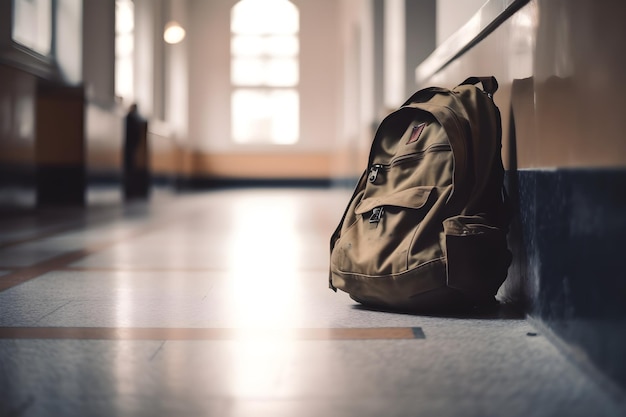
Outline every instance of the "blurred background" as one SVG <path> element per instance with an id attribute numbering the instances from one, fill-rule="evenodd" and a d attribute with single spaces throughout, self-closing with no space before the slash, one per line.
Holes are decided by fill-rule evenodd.
<path id="1" fill-rule="evenodd" d="M 466 22 L 485 1 L 422 0 L 418 1 L 348 0 L 288 1 L 176 0 L 2 0 L 1 6 L 0 63 L 0 98 L 2 102 L 0 157 L 2 204 L 30 205 L 58 200 L 78 201 L 88 199 L 95 187 L 121 182 L 124 118 L 131 104 L 136 103 L 140 114 L 148 121 L 149 164 L 155 184 L 176 187 L 216 185 L 265 180 L 297 181 L 316 184 L 352 183 L 364 167 L 373 129 L 386 113 L 398 106 L 416 89 L 415 68 L 442 42 Z M 163 35 L 173 26 L 181 39 L 166 40 Z"/>
<path id="2" fill-rule="evenodd" d="M 136 104 L 143 132 L 135 143 L 132 164 L 147 174 L 147 188 L 171 192 L 243 185 L 339 187 L 351 188 L 366 165 L 370 142 L 380 120 L 416 90 L 431 85 L 453 87 L 469 76 L 495 75 L 501 85 L 494 98 L 502 114 L 504 167 L 514 210 L 510 241 L 515 257 L 500 297 L 523 302 L 528 313 L 552 330 L 575 355 L 590 361 L 622 386 L 626 386 L 626 331 L 626 286 L 624 256 L 626 166 L 626 59 L 622 45 L 626 35 L 626 3 L 616 1 L 558 0 L 0 0 L 0 209 L 33 210 L 52 205 L 88 207 L 101 201 L 122 202 L 128 110 Z"/>

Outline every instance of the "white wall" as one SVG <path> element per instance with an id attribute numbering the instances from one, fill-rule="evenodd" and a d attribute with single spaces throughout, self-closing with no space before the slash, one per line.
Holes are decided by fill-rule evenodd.
<path id="1" fill-rule="evenodd" d="M 173 45 L 164 44 L 165 72 L 165 118 L 168 122 L 171 133 L 177 140 L 186 140 L 188 136 L 189 96 L 190 91 L 189 87 L 188 54 L 188 40 L 183 40 L 181 43 Z M 188 28 L 189 24 L 187 9 L 187 0 L 170 0 L 169 6 L 165 12 L 165 21 L 174 20 L 180 23 L 184 28 Z"/>
<path id="2" fill-rule="evenodd" d="M 439 45 L 466 23 L 488 0 L 437 0 L 437 45 Z"/>
<path id="3" fill-rule="evenodd" d="M 65 81 L 71 84 L 78 84 L 83 81 L 82 64 L 82 16 L 83 12 L 82 7 L 82 0 L 58 0 L 57 5 L 57 19 L 56 36 L 57 42 L 56 57 L 60 70 Z"/>
<path id="4" fill-rule="evenodd" d="M 385 0 L 384 19 L 384 103 L 385 107 L 394 108 L 400 105 L 406 98 L 405 72 L 406 50 L 405 35 L 406 31 L 405 20 L 405 0 Z"/>
<path id="5" fill-rule="evenodd" d="M 134 63 L 133 80 L 135 101 L 138 105 L 141 114 L 150 118 L 154 116 L 155 112 L 155 76 L 159 66 L 155 59 L 157 38 L 155 34 L 157 30 L 159 11 L 162 6 L 162 0 L 134 0 L 135 20 L 134 43 Z"/>
<path id="6" fill-rule="evenodd" d="M 299 148 L 303 150 L 328 150 L 338 138 L 338 126 L 344 118 L 339 109 L 342 83 L 340 76 L 341 72 L 342 54 L 340 39 L 340 18 L 339 9 L 340 3 L 335 0 L 294 0 L 300 11 L 300 91 L 301 111 L 300 130 L 301 134 Z"/>
<path id="7" fill-rule="evenodd" d="M 189 26 L 186 40 L 189 50 L 189 133 L 188 144 L 192 150 L 218 151 L 230 148 L 230 106 L 229 101 L 230 91 L 229 68 L 229 20 L 231 7 L 235 4 L 235 0 L 190 0 L 189 5 Z"/>
<path id="8" fill-rule="evenodd" d="M 115 3 L 105 0 L 89 0 L 83 2 L 83 13 L 82 68 L 83 80 L 85 84 L 87 96 L 90 101 L 109 106 L 114 102 L 115 88 L 114 80 L 115 66 Z"/>

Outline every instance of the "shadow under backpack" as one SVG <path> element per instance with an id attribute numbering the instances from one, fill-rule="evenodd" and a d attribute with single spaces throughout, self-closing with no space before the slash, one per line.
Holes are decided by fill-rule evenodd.
<path id="1" fill-rule="evenodd" d="M 471 77 L 453 89 L 433 87 L 418 91 L 397 110 L 388 115 L 379 125 L 371 146 L 367 170 L 363 172 L 338 227 L 331 237 L 331 248 L 329 284 L 331 289 L 345 291 L 356 301 L 373 308 L 415 311 L 443 310 L 495 304 L 495 295 L 506 277 L 511 258 L 506 239 L 510 220 L 507 197 L 503 184 L 504 172 L 501 155 L 501 121 L 499 111 L 492 98 L 499 85 L 494 77 Z"/>

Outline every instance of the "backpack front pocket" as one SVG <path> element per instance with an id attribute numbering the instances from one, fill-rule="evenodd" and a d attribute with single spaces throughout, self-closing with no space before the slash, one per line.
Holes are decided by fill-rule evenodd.
<path id="1" fill-rule="evenodd" d="M 355 208 L 356 221 L 345 231 L 336 243 L 331 258 L 331 265 L 340 272 L 370 276 L 380 276 L 396 274 L 406 271 L 409 265 L 409 253 L 411 245 L 423 219 L 436 199 L 436 187 L 419 187 L 382 198 L 363 199 Z"/>

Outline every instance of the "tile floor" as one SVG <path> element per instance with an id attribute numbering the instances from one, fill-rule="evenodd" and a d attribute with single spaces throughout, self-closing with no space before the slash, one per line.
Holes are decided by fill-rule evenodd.
<path id="1" fill-rule="evenodd" d="M 550 342 L 519 315 L 501 312 L 481 317 L 432 317 L 376 312 L 360 308 L 344 294 L 335 294 L 327 288 L 328 239 L 342 213 L 350 193 L 342 190 L 291 189 L 212 191 L 182 196 L 157 196 L 148 204 L 115 205 L 72 211 L 52 210 L 8 216 L 0 220 L 0 416 L 247 416 L 259 417 L 352 416 L 521 416 L 625 416 L 624 402 L 606 393 L 597 383 L 567 360 Z"/>

